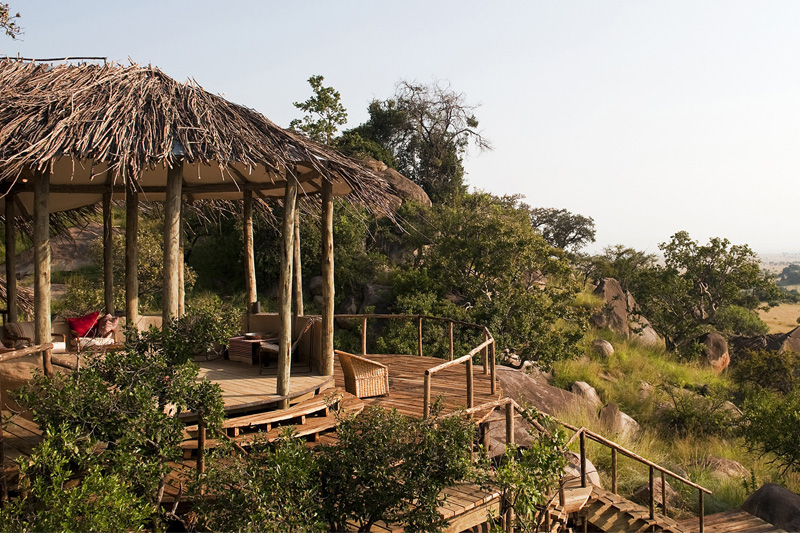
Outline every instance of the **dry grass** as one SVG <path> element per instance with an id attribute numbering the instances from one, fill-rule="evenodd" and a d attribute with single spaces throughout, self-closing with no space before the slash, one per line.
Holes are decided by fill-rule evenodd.
<path id="1" fill-rule="evenodd" d="M 784 303 L 765 311 L 760 311 L 759 316 L 769 327 L 769 333 L 784 333 L 798 326 L 798 319 L 800 316 L 800 304 L 796 303 Z"/>

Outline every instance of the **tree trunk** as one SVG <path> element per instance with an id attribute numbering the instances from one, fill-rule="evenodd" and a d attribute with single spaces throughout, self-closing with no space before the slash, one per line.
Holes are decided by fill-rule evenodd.
<path id="1" fill-rule="evenodd" d="M 125 262 L 126 304 L 126 320 L 128 325 L 135 327 L 139 320 L 138 303 L 138 192 L 132 190 L 134 185 L 130 183 L 126 191 L 126 239 Z"/>
<path id="2" fill-rule="evenodd" d="M 49 197 L 50 173 L 36 173 L 34 179 L 34 221 L 33 236 L 34 258 L 34 284 L 35 344 L 43 344 L 51 341 L 50 290 L 51 260 L 51 253 L 49 239 Z"/>
<path id="3" fill-rule="evenodd" d="M 113 220 L 111 208 L 111 193 L 107 192 L 103 194 L 103 256 L 104 278 L 104 300 L 106 313 L 114 315 L 115 311 L 113 283 Z"/>
<path id="4" fill-rule="evenodd" d="M 334 257 L 333 224 L 333 185 L 326 179 L 322 179 L 322 199 L 321 234 L 322 249 L 321 254 L 322 295 L 323 299 L 322 308 L 321 357 L 321 367 L 320 372 L 324 375 L 333 375 L 334 361 L 333 331 L 334 315 Z"/>
<path id="5" fill-rule="evenodd" d="M 303 296 L 302 271 L 302 263 L 300 241 L 300 215 L 299 202 L 300 198 L 298 194 L 296 201 L 294 221 L 294 242 L 293 247 L 294 259 L 293 264 L 294 270 L 293 295 L 294 303 L 293 316 L 295 317 L 304 315 Z"/>
<path id="6" fill-rule="evenodd" d="M 181 260 L 180 255 L 180 206 L 182 198 L 182 160 L 175 163 L 173 167 L 168 170 L 167 187 L 167 193 L 165 204 L 163 268 L 163 275 L 164 281 L 162 299 L 164 328 L 168 325 L 170 320 L 179 314 L 179 269 Z"/>
<path id="7" fill-rule="evenodd" d="M 249 329 L 249 315 L 255 312 L 255 305 L 258 300 L 257 292 L 254 251 L 253 210 L 253 192 L 245 189 L 243 201 L 243 236 L 245 277 L 246 293 L 246 310 L 248 317 L 248 331 Z"/>
<path id="8" fill-rule="evenodd" d="M 294 249 L 294 215 L 298 187 L 296 179 L 292 176 L 287 175 L 287 182 L 284 200 L 284 213 L 282 235 L 280 281 L 279 308 L 280 323 L 278 364 L 277 375 L 277 395 L 285 396 L 289 394 L 289 385 L 291 365 L 292 322 L 292 280 Z M 288 400 L 285 400 L 283 407 L 288 407 Z"/>

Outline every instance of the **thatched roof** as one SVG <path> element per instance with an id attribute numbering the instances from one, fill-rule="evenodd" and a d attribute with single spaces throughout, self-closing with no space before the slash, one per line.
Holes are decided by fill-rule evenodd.
<path id="1" fill-rule="evenodd" d="M 335 194 L 352 193 L 353 199 L 379 211 L 388 207 L 386 197 L 389 193 L 383 178 L 361 164 L 299 134 L 276 126 L 261 114 L 203 90 L 194 80 L 181 84 L 154 67 L 80 64 L 43 64 L 8 59 L 0 60 L 0 181 L 30 195 L 32 177 L 38 172 L 51 172 L 51 195 L 62 195 L 54 210 L 92 204 L 104 191 L 112 191 L 121 201 L 126 186 L 133 186 L 144 194 L 143 200 L 163 200 L 167 168 L 181 163 L 185 195 L 194 199 L 240 199 L 242 189 L 252 189 L 257 197 L 281 197 L 287 176 L 299 180 L 304 193 L 316 193 L 322 178 L 333 182 Z"/>

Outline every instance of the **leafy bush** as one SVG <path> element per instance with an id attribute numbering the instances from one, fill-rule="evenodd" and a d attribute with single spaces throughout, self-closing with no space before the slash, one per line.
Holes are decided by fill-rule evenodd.
<path id="1" fill-rule="evenodd" d="M 674 385 L 664 387 L 670 402 L 662 409 L 658 416 L 663 432 L 668 435 L 731 435 L 739 418 L 737 411 L 729 402 L 724 391 L 710 391 L 707 397 Z"/>
<path id="2" fill-rule="evenodd" d="M 320 472 L 323 511 L 329 528 L 334 531 L 344 531 L 349 520 L 355 522 L 360 531 L 367 531 L 378 521 L 403 524 L 407 529 L 415 531 L 439 531 L 447 524 L 438 510 L 443 502 L 442 490 L 467 476 L 471 470 L 470 453 L 475 430 L 470 422 L 458 416 L 440 418 L 435 415 L 424 420 L 407 417 L 395 412 L 372 406 L 356 417 L 346 417 L 338 428 L 339 441 L 336 445 L 320 446 L 318 459 Z"/>
<path id="3" fill-rule="evenodd" d="M 743 406 L 743 422 L 741 426 L 741 434 L 750 449 L 763 455 L 770 456 L 772 460 L 781 466 L 782 473 L 791 470 L 796 470 L 800 462 L 800 391 L 796 389 L 786 395 L 764 390 L 749 395 Z"/>
<path id="4" fill-rule="evenodd" d="M 800 382 L 800 354 L 791 350 L 781 353 L 769 350 L 759 350 L 755 351 L 747 351 L 737 359 L 731 369 L 731 375 L 735 381 L 745 386 L 771 390 L 783 393 L 789 393 L 795 390 Z"/>
<path id="5" fill-rule="evenodd" d="M 232 454 L 230 449 L 223 447 L 216 449 L 209 458 L 206 472 L 194 490 L 197 504 L 196 508 L 202 526 L 212 531 L 326 531 L 319 498 L 318 467 L 313 451 L 306 446 L 303 439 L 292 437 L 290 429 L 274 444 L 258 440 L 249 450 L 248 454 Z M 200 483 L 205 489 L 204 495 L 200 495 Z"/>

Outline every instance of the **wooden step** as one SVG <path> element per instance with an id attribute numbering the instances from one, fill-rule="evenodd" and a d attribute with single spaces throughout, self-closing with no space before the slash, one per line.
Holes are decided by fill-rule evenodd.
<path id="1" fill-rule="evenodd" d="M 248 415 L 232 417 L 223 421 L 222 428 L 226 430 L 230 436 L 237 436 L 240 430 L 258 428 L 270 431 L 273 425 L 283 422 L 296 421 L 298 425 L 303 425 L 305 417 L 319 415 L 328 416 L 328 405 L 329 401 L 332 407 L 337 407 L 345 390 L 338 388 L 331 388 L 307 400 L 286 409 L 270 411 Z M 186 431 L 195 438 L 199 427 L 195 424 L 186 427 Z"/>
<path id="2" fill-rule="evenodd" d="M 293 436 L 300 438 L 309 438 L 316 442 L 319 438 L 320 434 L 334 428 L 338 425 L 338 420 L 331 412 L 324 416 L 320 416 L 305 418 L 303 424 L 274 427 L 269 431 L 262 431 L 243 434 L 230 439 L 243 447 L 247 447 L 258 441 L 263 442 L 271 442 L 280 438 L 289 427 L 293 427 Z M 358 398 L 346 392 L 341 392 L 340 408 L 349 413 L 358 414 L 364 409 L 364 403 Z M 197 452 L 198 442 L 196 438 L 185 439 L 181 444 L 185 459 L 189 459 Z M 207 439 L 206 448 L 216 448 L 223 442 L 218 439 Z"/>

